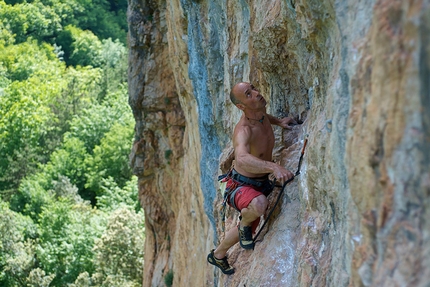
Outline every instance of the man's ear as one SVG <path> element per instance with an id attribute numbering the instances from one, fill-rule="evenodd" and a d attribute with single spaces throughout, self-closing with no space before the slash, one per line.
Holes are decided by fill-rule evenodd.
<path id="1" fill-rule="evenodd" d="M 239 103 L 235 105 L 239 108 L 239 109 L 243 111 L 245 108 L 245 106 L 243 104 Z"/>

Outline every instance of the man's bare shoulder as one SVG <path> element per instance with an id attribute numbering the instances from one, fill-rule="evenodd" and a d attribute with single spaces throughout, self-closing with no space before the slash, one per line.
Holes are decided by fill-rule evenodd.
<path id="1" fill-rule="evenodd" d="M 238 122 L 234 129 L 233 138 L 234 142 L 237 138 L 247 138 L 251 137 L 252 133 L 252 129 L 250 125 L 247 124 L 242 120 Z"/>

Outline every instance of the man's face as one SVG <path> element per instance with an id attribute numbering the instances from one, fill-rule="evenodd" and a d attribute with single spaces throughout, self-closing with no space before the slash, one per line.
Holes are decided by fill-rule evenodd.
<path id="1" fill-rule="evenodd" d="M 252 84 L 248 83 L 239 83 L 233 88 L 234 94 L 235 94 L 237 99 L 242 103 L 244 107 L 251 109 L 258 109 L 262 108 L 266 106 L 266 101 L 262 95 L 260 93 Z"/>

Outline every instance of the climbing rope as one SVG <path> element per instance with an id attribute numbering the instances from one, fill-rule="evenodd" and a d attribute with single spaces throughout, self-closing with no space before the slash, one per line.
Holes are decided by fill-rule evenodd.
<path id="1" fill-rule="evenodd" d="M 264 223 L 257 234 L 256 235 L 253 239 L 254 244 L 262 231 L 269 220 L 269 219 L 276 207 L 279 202 L 287 184 L 291 182 L 295 179 L 296 176 L 300 175 L 300 171 L 303 158 L 308 139 L 306 138 L 303 146 L 299 160 L 298 168 L 294 176 L 286 181 L 283 185 L 275 203 L 275 204 L 270 211 Z M 273 181 L 273 186 L 280 187 L 281 187 L 280 185 L 276 185 L 276 180 Z"/>

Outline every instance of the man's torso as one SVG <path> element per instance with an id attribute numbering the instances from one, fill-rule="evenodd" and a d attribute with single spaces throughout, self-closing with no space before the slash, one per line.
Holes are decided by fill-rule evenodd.
<path id="1" fill-rule="evenodd" d="M 234 133 L 234 137 L 236 137 L 237 133 L 242 129 L 249 127 L 251 132 L 250 138 L 249 142 L 250 154 L 260 159 L 267 161 L 272 161 L 272 154 L 275 140 L 274 135 L 273 129 L 268 119 L 264 119 L 263 123 L 257 122 L 255 124 L 251 123 L 244 118 L 242 118 L 238 123 L 235 128 Z M 255 174 L 249 173 L 239 168 L 235 168 L 240 174 L 250 177 L 260 177 L 266 174 Z"/>

